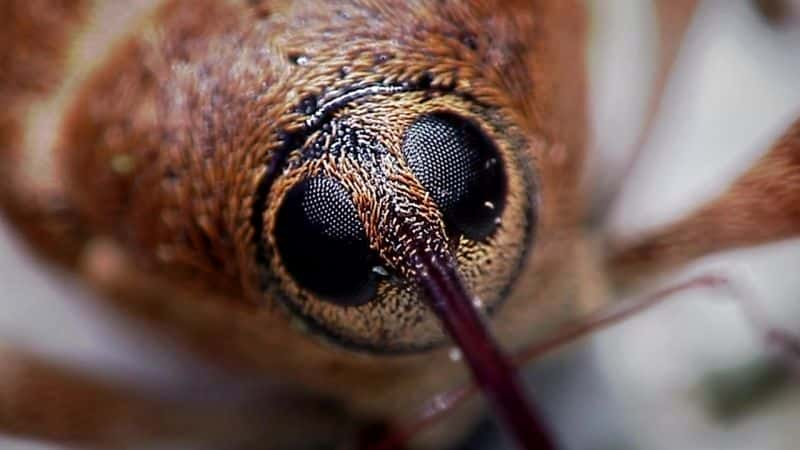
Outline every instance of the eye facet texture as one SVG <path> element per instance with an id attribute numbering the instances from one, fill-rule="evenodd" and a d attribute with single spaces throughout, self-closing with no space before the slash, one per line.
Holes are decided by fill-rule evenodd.
<path id="1" fill-rule="evenodd" d="M 434 200 L 444 215 L 447 225 L 453 230 L 473 240 L 480 240 L 489 236 L 497 228 L 497 220 L 504 206 L 506 186 L 506 178 L 498 152 L 491 140 L 472 122 L 456 115 L 447 113 L 436 113 L 422 116 L 413 123 L 406 132 L 402 152 L 412 171 Z"/>
<path id="2" fill-rule="evenodd" d="M 372 270 L 375 261 L 353 201 L 343 185 L 331 178 L 319 176 L 306 179 L 294 185 L 286 195 L 277 214 L 274 232 L 278 251 L 286 269 L 301 288 L 310 291 L 324 300 L 343 306 L 356 306 L 370 301 L 374 297 L 376 286 L 376 277 Z"/>

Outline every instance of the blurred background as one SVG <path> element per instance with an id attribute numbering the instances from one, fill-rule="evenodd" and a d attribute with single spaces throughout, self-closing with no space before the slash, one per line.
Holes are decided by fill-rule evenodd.
<path id="1" fill-rule="evenodd" d="M 800 384 L 791 379 L 764 345 L 763 337 L 732 299 L 721 292 L 698 291 L 677 295 L 665 304 L 600 333 L 568 351 L 535 364 L 530 373 L 531 388 L 567 450 L 668 449 L 796 450 L 800 447 Z M 769 22 L 746 0 L 707 0 L 702 2 L 670 79 L 661 111 L 619 198 L 608 210 L 608 226 L 618 236 L 631 236 L 674 220 L 722 190 L 734 177 L 743 172 L 800 113 L 800 26 L 791 14 L 785 21 Z M 2 224 L 0 236 L 0 338 L 67 365 L 87 368 L 142 384 L 175 385 L 214 383 L 224 377 L 189 357 L 162 347 L 156 340 L 133 329 L 106 310 L 78 283 L 35 264 Z M 647 106 L 647 96 L 654 77 L 655 18 L 649 0 L 588 0 L 593 17 L 590 59 L 593 95 L 594 156 L 590 162 L 588 192 L 599 198 L 608 193 L 631 160 Z M 800 333 L 800 239 L 716 255 L 697 262 L 676 277 L 722 268 L 747 286 L 775 324 Z M 492 424 L 487 423 L 475 435 L 469 449 L 498 449 L 508 446 Z M 14 450 L 54 450 L 60 447 L 25 440 L 0 438 L 0 448 Z"/>

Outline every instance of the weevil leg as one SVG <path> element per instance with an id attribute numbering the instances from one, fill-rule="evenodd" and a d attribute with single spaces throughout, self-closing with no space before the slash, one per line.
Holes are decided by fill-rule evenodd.
<path id="1" fill-rule="evenodd" d="M 285 393 L 258 395 L 251 401 L 224 402 L 217 399 L 205 400 L 202 392 L 191 398 L 160 399 L 157 392 L 144 392 L 106 380 L 44 362 L 32 355 L 0 345 L 0 433 L 46 440 L 79 447 L 104 448 L 126 448 L 165 444 L 184 446 L 197 445 L 238 449 L 305 449 L 334 442 L 347 442 L 356 434 L 353 425 L 337 419 L 327 404 L 307 397 L 298 397 Z"/>
<path id="2" fill-rule="evenodd" d="M 755 165 L 734 181 L 730 187 L 714 200 L 701 207 L 687 217 L 650 235 L 632 242 L 612 238 L 608 243 L 607 264 L 613 281 L 619 286 L 626 286 L 713 252 L 768 243 L 797 236 L 800 232 L 800 119 L 794 123 L 777 143 Z"/>
<path id="3" fill-rule="evenodd" d="M 0 136 L 0 209 L 7 220 L 13 223 L 33 249 L 57 261 L 70 264 L 75 263 L 88 234 L 84 215 L 96 205 L 85 205 L 79 213 L 74 193 L 70 193 L 69 162 L 73 160 L 67 136 L 74 127 L 70 124 L 71 110 L 92 77 L 113 55 L 120 40 L 134 31 L 137 24 L 165 2 L 161 0 L 145 0 L 134 2 L 119 0 L 6 0 L 0 3 Z"/>
<path id="4" fill-rule="evenodd" d="M 101 380 L 90 377 L 45 363 L 30 355 L 7 347 L 0 347 L 0 433 L 43 439 L 78 446 L 90 446 L 104 448 L 123 448 L 137 443 L 141 444 L 159 438 L 176 437 L 190 421 L 182 425 L 186 411 L 178 415 L 178 408 Z"/>
<path id="5" fill-rule="evenodd" d="M 65 198 L 53 150 L 57 144 L 60 115 L 66 96 L 61 94 L 68 82 L 75 40 L 82 32 L 84 24 L 90 19 L 94 2 L 87 0 L 68 1 L 38 0 L 9 0 L 0 3 L 0 100 L 0 111 L 0 208 L 5 218 L 13 223 L 35 249 L 62 262 L 73 262 L 81 246 L 83 235 L 76 217 Z"/>

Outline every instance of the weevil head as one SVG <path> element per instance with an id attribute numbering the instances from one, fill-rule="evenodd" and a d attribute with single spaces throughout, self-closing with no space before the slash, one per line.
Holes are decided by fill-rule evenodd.
<path id="1" fill-rule="evenodd" d="M 373 95 L 342 105 L 327 114 L 290 154 L 283 170 L 271 186 L 264 215 L 264 247 L 276 296 L 307 326 L 343 345 L 376 352 L 404 352 L 428 349 L 445 341 L 441 326 L 423 299 L 412 255 L 421 250 L 453 261 L 481 311 L 491 315 L 502 303 L 522 264 L 533 234 L 535 198 L 533 179 L 520 155 L 523 141 L 513 133 L 514 125 L 460 96 L 413 89 Z"/>
<path id="2" fill-rule="evenodd" d="M 538 308 L 552 292 L 559 292 L 560 262 L 569 258 L 565 238 L 575 217 L 574 191 L 580 162 L 579 139 L 564 141 L 562 131 L 581 121 L 582 91 L 571 82 L 582 61 L 574 47 L 554 46 L 556 36 L 530 15 L 500 13 L 505 2 L 394 2 L 388 9 L 330 7 L 301 2 L 302 28 L 290 20 L 279 25 L 295 31 L 269 41 L 280 50 L 285 70 L 260 100 L 257 113 L 246 161 L 258 164 L 258 187 L 248 211 L 252 233 L 244 251 L 247 289 L 255 297 L 278 302 L 311 331 L 341 345 L 360 350 L 394 353 L 427 350 L 448 341 L 407 266 L 410 240 L 453 258 L 460 276 L 484 315 L 496 317 L 500 338 L 516 343 L 530 337 L 530 315 L 548 316 Z M 555 103 L 555 86 L 568 91 L 569 108 Z M 542 14 L 567 15 L 569 8 L 546 4 Z M 531 252 L 535 236 L 548 247 Z M 565 67 L 562 72 L 549 70 L 557 61 Z M 312 29 L 327 39 L 310 39 Z M 530 30 L 548 31 L 540 36 Z"/>

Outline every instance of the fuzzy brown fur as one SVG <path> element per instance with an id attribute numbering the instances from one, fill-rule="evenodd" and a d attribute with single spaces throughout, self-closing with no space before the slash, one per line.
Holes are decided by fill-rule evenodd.
<path id="1" fill-rule="evenodd" d="M 411 415 L 430 396 L 466 382 L 467 374 L 448 358 L 441 331 L 409 282 L 383 283 L 374 302 L 347 309 L 324 302 L 293 281 L 275 248 L 274 218 L 286 192 L 305 176 L 323 173 L 347 186 L 372 246 L 399 278 L 409 277 L 409 240 L 424 236 L 435 251 L 446 252 L 451 244 L 465 283 L 482 298 L 496 335 L 509 348 L 518 348 L 578 316 L 586 299 L 588 274 L 601 272 L 600 262 L 585 256 L 582 200 L 577 193 L 586 145 L 585 17 L 578 1 L 523 1 L 475 0 L 466 2 L 349 0 L 327 2 L 179 0 L 149 1 L 105 42 L 105 51 L 80 53 L 72 41 L 103 27 L 102 6 L 113 2 L 9 1 L 0 10 L 0 98 L 5 106 L 0 116 L 0 191 L 5 211 L 39 252 L 69 264 L 106 294 L 110 303 L 222 366 L 242 370 L 275 383 L 295 397 L 326 402 L 303 427 L 316 436 L 351 445 L 355 427 Z M 439 211 L 404 162 L 399 147 L 405 129 L 421 114 L 446 110 L 468 118 L 496 144 L 508 178 L 507 200 L 497 231 L 487 240 L 450 242 Z M 609 258 L 607 265 L 621 273 L 644 261 L 670 265 L 713 250 L 789 236 L 798 233 L 797 126 L 776 148 L 717 201 L 656 237 Z M 324 121 L 358 126 L 383 145 L 395 163 L 368 170 L 354 159 L 325 156 L 310 160 L 302 154 L 311 143 L 336 135 L 317 126 Z M 33 406 L 53 400 L 30 389 L 13 390 L 13 377 L 0 371 L 0 430 L 69 439 L 69 425 L 15 415 L 20 401 Z M 474 404 L 415 444 L 436 449 L 460 436 L 475 416 Z M 258 445 L 308 444 L 296 431 L 275 428 Z M 80 394 L 88 398 L 109 398 L 112 411 L 121 401 L 90 382 Z M 202 422 L 188 421 L 178 428 L 156 415 L 154 427 L 169 435 Z M 682 32 L 688 23 L 686 14 L 665 19 Z M 74 386 L 71 375 L 53 375 L 53 385 Z M 129 417 L 125 411 L 105 417 L 121 427 Z M 379 90 L 353 99 L 346 95 L 364 87 Z M 55 120 L 41 115 L 42 105 L 55 108 Z M 92 442 L 91 433 L 79 432 L 81 442 Z M 86 427 L 104 426 L 87 418 Z M 311 322 L 325 329 L 307 329 Z"/>

